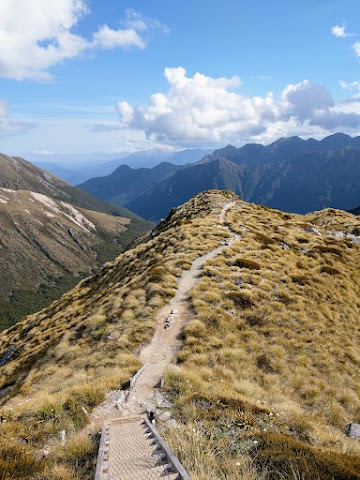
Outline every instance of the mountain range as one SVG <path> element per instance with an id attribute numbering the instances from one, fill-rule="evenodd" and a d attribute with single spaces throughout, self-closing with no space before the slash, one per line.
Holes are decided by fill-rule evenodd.
<path id="1" fill-rule="evenodd" d="M 32 162 L 39 167 L 57 176 L 74 185 L 86 182 L 89 179 L 95 177 L 101 177 L 109 175 L 118 167 L 122 165 L 127 165 L 133 168 L 151 168 L 162 162 L 170 162 L 175 165 L 187 164 L 194 163 L 204 157 L 209 151 L 198 149 L 187 149 L 176 152 L 163 150 L 148 150 L 135 152 L 121 157 L 104 162 L 92 160 L 91 162 L 82 160 L 82 162 L 75 159 L 71 164 L 66 156 L 66 162 L 59 164 L 56 160 L 53 162 L 47 162 L 35 160 Z"/>
<path id="2" fill-rule="evenodd" d="M 352 213 L 356 215 L 360 215 L 360 205 L 359 207 L 349 210 L 350 213 Z"/>
<path id="3" fill-rule="evenodd" d="M 144 193 L 157 183 L 170 177 L 179 170 L 186 168 L 186 165 L 177 165 L 167 162 L 163 162 L 156 166 L 151 168 L 144 168 L 134 169 L 125 164 L 116 168 L 116 170 L 108 176 L 93 178 L 79 185 L 79 187 L 94 196 L 117 205 L 124 205 L 135 199 L 140 195 Z"/>
<path id="4" fill-rule="evenodd" d="M 106 203 L 44 171 L 23 159 L 0 155 L 0 227 L 1 231 L 0 246 L 1 255 L 0 272 L 0 327 L 8 326 L 26 314 L 33 312 L 48 304 L 78 282 L 80 278 L 88 274 L 106 261 L 115 257 L 140 234 L 151 228 L 151 223 L 145 221 L 128 211 Z"/>
<path id="5" fill-rule="evenodd" d="M 197 163 L 183 168 L 166 164 L 166 169 L 161 167 L 146 172 L 140 169 L 129 171 L 124 168 L 103 179 L 95 178 L 81 185 L 83 189 L 97 196 L 126 207 L 145 218 L 157 221 L 165 216 L 170 209 L 182 203 L 203 190 L 214 188 L 234 191 L 245 200 L 270 206 L 291 212 L 304 213 L 328 207 L 340 208 L 347 210 L 359 204 L 360 196 L 360 137 L 353 138 L 340 132 L 320 141 L 313 139 L 303 140 L 298 137 L 282 138 L 269 145 L 249 144 L 239 148 L 230 145 L 207 155 Z M 130 175 L 132 180 L 127 184 L 126 180 Z"/>

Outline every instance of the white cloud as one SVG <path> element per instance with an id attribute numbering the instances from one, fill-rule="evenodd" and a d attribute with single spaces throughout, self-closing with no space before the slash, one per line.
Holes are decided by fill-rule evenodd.
<path id="1" fill-rule="evenodd" d="M 242 85 L 239 77 L 225 78 L 214 78 L 198 73 L 189 78 L 182 67 L 164 69 L 165 76 L 169 84 L 169 89 L 166 93 L 159 92 L 152 95 L 147 105 L 131 105 L 125 100 L 116 105 L 120 116 L 120 127 L 143 132 L 150 139 L 168 144 L 176 144 L 191 145 L 204 143 L 209 144 L 221 144 L 263 139 L 306 131 L 315 136 L 328 133 L 332 128 L 358 128 L 360 124 L 360 112 L 348 111 L 343 107 L 336 105 L 329 91 L 323 86 L 313 84 L 306 80 L 297 84 L 291 84 L 285 87 L 277 99 L 271 91 L 265 96 L 246 97 L 234 89 Z"/>
<path id="2" fill-rule="evenodd" d="M 339 38 L 343 38 L 356 36 L 356 34 L 346 32 L 346 28 L 345 25 L 336 25 L 332 27 L 331 31 L 332 35 Z"/>
<path id="3" fill-rule="evenodd" d="M 360 82 L 358 81 L 354 81 L 349 83 L 342 81 L 339 82 L 339 83 L 342 88 L 345 89 L 352 91 L 360 91 Z"/>
<path id="4" fill-rule="evenodd" d="M 8 109 L 6 103 L 4 101 L 0 100 L 0 118 L 6 116 L 8 113 Z"/>
<path id="5" fill-rule="evenodd" d="M 36 119 L 36 128 L 26 131 L 21 137 L 9 136 L 0 140 L 1 145 L 0 152 L 21 156 L 30 160 L 39 158 L 39 154 L 34 151 L 53 152 L 53 156 L 41 157 L 56 162 L 58 158 L 63 159 L 62 155 L 67 155 L 66 159 L 70 163 L 86 159 L 96 162 L 119 158 L 119 152 L 162 148 L 162 145 L 145 138 L 144 133 L 127 130 L 120 130 L 118 122 L 114 121 L 114 129 L 111 129 L 111 121 L 103 122 L 107 128 L 101 128 L 101 123 L 94 118 L 93 123 L 99 123 L 99 128 L 92 129 L 88 116 L 82 117 L 71 116 L 64 118 L 48 117 L 42 116 Z M 109 153 L 117 155 L 108 158 Z M 168 148 L 165 144 L 164 148 Z"/>
<path id="6" fill-rule="evenodd" d="M 333 26 L 331 31 L 333 35 L 337 37 L 342 38 L 346 37 L 347 35 L 345 32 L 345 26 L 342 26 L 336 25 L 334 26 Z"/>
<path id="7" fill-rule="evenodd" d="M 125 48 L 136 47 L 141 49 L 145 48 L 145 42 L 140 36 L 134 29 L 118 30 L 114 30 L 110 28 L 106 25 L 104 25 L 93 35 L 93 45 L 103 49 Z"/>
<path id="8" fill-rule="evenodd" d="M 358 57 L 360 57 L 360 41 L 354 43 L 352 47 L 353 47 L 355 54 Z"/>
<path id="9" fill-rule="evenodd" d="M 166 34 L 170 31 L 167 26 L 163 24 L 158 20 L 147 17 L 136 11 L 132 9 L 126 9 L 126 19 L 123 23 L 124 28 L 128 29 L 132 29 L 138 31 L 159 30 Z"/>
<path id="10" fill-rule="evenodd" d="M 21 121 L 19 120 L 15 121 L 8 119 L 0 119 L 0 138 L 4 138 L 12 136 L 22 135 L 37 127 L 37 125 L 35 122 L 27 121 Z"/>
<path id="11" fill-rule="evenodd" d="M 21 80 L 27 78 L 47 80 L 51 77 L 49 69 L 53 66 L 67 59 L 74 58 L 89 50 L 100 49 L 127 48 L 145 48 L 149 31 L 156 29 L 167 29 L 160 22 L 147 18 L 132 10 L 126 11 L 126 20 L 122 29 L 112 29 L 107 24 L 103 25 L 88 39 L 72 32 L 83 16 L 91 14 L 86 0 L 1 0 L 0 5 L 0 76 Z"/>
<path id="12" fill-rule="evenodd" d="M 359 36 L 355 33 L 347 33 L 345 25 L 335 25 L 332 29 L 331 31 L 333 36 L 340 38 L 354 37 Z M 353 49 L 356 56 L 360 58 L 360 41 L 356 41 L 352 46 L 352 50 Z"/>
<path id="13" fill-rule="evenodd" d="M 44 156 L 53 156 L 54 154 L 55 153 L 47 150 L 36 150 L 38 149 L 31 151 L 31 154 L 35 155 Z"/>
<path id="14" fill-rule="evenodd" d="M 282 91 L 281 99 L 283 114 L 290 116 L 288 117 L 294 116 L 301 120 L 312 119 L 318 110 L 327 110 L 334 106 L 334 102 L 329 91 L 324 86 L 312 84 L 306 80 L 295 85 L 289 85 Z"/>

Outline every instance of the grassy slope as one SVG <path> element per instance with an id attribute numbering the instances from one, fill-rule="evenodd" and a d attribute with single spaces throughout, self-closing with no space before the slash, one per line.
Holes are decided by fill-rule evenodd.
<path id="1" fill-rule="evenodd" d="M 0 154 L 0 187 L 11 189 L 17 192 L 13 194 L 2 190 L 0 205 L 0 226 L 2 234 L 0 242 L 2 257 L 0 268 L 2 279 L 0 283 L 0 330 L 7 328 L 23 317 L 48 305 L 78 283 L 80 279 L 107 261 L 115 257 L 136 238 L 153 226 L 128 210 L 108 204 L 48 173 L 23 159 Z M 94 233 L 87 235 L 61 215 L 46 217 L 45 211 L 52 212 L 31 199 L 30 190 L 87 210 L 82 211 L 97 227 Z M 70 228 L 75 231 L 85 249 L 67 234 Z"/>
<path id="2" fill-rule="evenodd" d="M 2 257 L 0 268 L 3 275 L 0 287 L 0 329 L 7 328 L 23 317 L 46 306 L 76 285 L 84 276 L 88 275 L 105 262 L 116 257 L 135 238 L 151 226 L 148 223 L 136 218 L 132 221 L 128 218 L 82 209 L 74 210 L 79 215 L 83 215 L 97 227 L 86 230 L 76 223 L 76 219 L 69 214 L 70 210 L 60 202 L 55 202 L 48 197 L 44 197 L 55 207 L 48 207 L 33 198 L 32 194 L 26 191 L 16 191 L 10 192 L 1 190 L 0 215 L 1 230 L 3 234 L 0 241 Z"/>
<path id="3" fill-rule="evenodd" d="M 228 215 L 228 225 L 236 232 L 241 234 L 241 240 L 209 264 L 199 285 L 193 290 L 192 301 L 197 317 L 186 329 L 183 349 L 179 357 L 181 372 L 169 374 L 169 390 L 178 408 L 178 416 L 188 425 L 197 425 L 196 432 L 184 427 L 183 458 L 192 467 L 195 479 L 218 478 L 235 478 L 236 463 L 243 464 L 244 456 L 253 457 L 263 469 L 268 463 L 285 474 L 301 473 L 307 478 L 360 478 L 360 443 L 343 436 L 348 423 L 360 420 L 359 383 L 356 374 L 360 365 L 359 339 L 360 335 L 359 308 L 360 279 L 358 273 L 360 250 L 347 239 L 336 239 L 328 234 L 332 230 L 350 231 L 360 225 L 356 217 L 336 210 L 329 210 L 303 217 L 283 213 L 259 206 L 239 203 L 239 207 Z M 320 225 L 321 236 L 305 231 L 314 222 Z M 201 446 L 197 451 L 200 459 L 197 464 L 194 437 Z M 178 434 L 172 440 L 177 451 Z M 215 451 L 208 453 L 211 443 Z"/>
<path id="4" fill-rule="evenodd" d="M 11 398 L 1 413 L 8 421 L 2 425 L 2 466 L 9 473 L 14 466 L 20 470 L 25 461 L 22 445 L 24 439 L 28 443 L 27 454 L 31 455 L 45 443 L 57 438 L 59 430 L 76 431 L 88 421 L 82 407 L 89 410 L 103 399 L 105 390 L 118 386 L 139 367 L 139 362 L 133 354 L 134 350 L 151 337 L 155 312 L 173 296 L 177 278 L 184 268 L 189 268 L 192 260 L 217 245 L 227 233 L 223 228 L 213 228 L 219 208 L 214 208 L 217 201 L 204 195 L 197 198 L 184 207 L 179 209 L 165 225 L 160 226 L 158 235 L 146 244 L 141 244 L 119 256 L 116 260 L 107 264 L 94 276 L 83 281 L 80 285 L 49 307 L 38 314 L 29 317 L 2 334 L 0 338 L 0 352 L 9 360 L 0 370 L 0 389 L 5 390 L 3 398 Z M 77 479 L 92 478 L 94 472 L 86 473 L 87 462 L 75 473 L 71 468 L 80 462 L 81 453 L 77 452 L 77 459 L 66 460 L 61 449 L 57 449 L 49 460 L 48 467 L 35 462 L 26 475 L 17 478 L 34 478 L 38 468 L 43 472 L 41 478 L 58 478 Z M 66 477 L 56 477 L 60 462 L 69 473 Z M 92 449 L 86 441 L 84 448 Z"/>
<path id="5" fill-rule="evenodd" d="M 239 202 L 227 216 L 228 226 L 242 238 L 206 266 L 200 283 L 191 294 L 196 318 L 184 331 L 184 346 L 179 355 L 179 368 L 167 374 L 167 389 L 176 406 L 175 414 L 181 424 L 176 431 L 168 431 L 167 436 L 195 480 L 234 478 L 283 478 L 279 474 L 324 479 L 360 479 L 359 443 L 344 436 L 346 424 L 360 419 L 359 385 L 356 375 L 359 365 L 359 278 L 357 270 L 360 248 L 349 240 L 328 236 L 331 230 L 352 230 L 360 226 L 355 216 L 332 210 L 302 217 Z M 77 437 L 75 431 L 87 422 L 82 406 L 89 410 L 103 399 L 105 391 L 123 382 L 139 365 L 133 350 L 151 337 L 156 311 L 173 296 L 177 278 L 195 257 L 210 250 L 230 234 L 224 228 L 215 226 L 221 205 L 234 197 L 228 193 L 213 192 L 199 195 L 175 211 L 158 229 L 154 238 L 127 251 L 45 310 L 26 319 L 0 336 L 0 351 L 8 357 L 1 370 L 0 385 L 7 401 L 0 414 L 9 421 L 1 425 L 2 467 L 10 479 L 91 479 L 96 447 L 88 438 Z M 33 461 L 33 455 L 44 445 L 54 444 L 45 463 Z M 63 429 L 74 434 L 65 448 L 56 445 L 57 433 Z M 307 232 L 306 228 L 317 222 L 322 235 Z"/>

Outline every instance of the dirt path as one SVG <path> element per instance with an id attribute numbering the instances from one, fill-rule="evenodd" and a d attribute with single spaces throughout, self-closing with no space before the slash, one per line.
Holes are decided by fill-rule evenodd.
<path id="1" fill-rule="evenodd" d="M 92 415 L 95 419 L 103 420 L 141 414 L 148 410 L 156 409 L 156 392 L 155 387 L 159 382 L 165 370 L 172 362 L 181 347 L 181 333 L 184 327 L 194 317 L 188 301 L 190 292 L 199 281 L 202 268 L 207 261 L 216 257 L 227 247 L 237 240 L 237 236 L 233 235 L 229 240 L 224 241 L 223 245 L 196 259 L 189 270 L 184 270 L 179 280 L 176 294 L 172 299 L 169 304 L 162 308 L 157 315 L 154 335 L 150 344 L 142 349 L 140 356 L 143 366 L 136 380 L 127 397 L 123 392 L 113 392 L 109 395 L 108 400 L 94 411 Z M 223 226 L 227 212 L 236 202 L 231 202 L 224 206 L 219 216 L 219 223 Z M 165 330 L 165 323 L 172 312 L 177 312 L 172 315 L 173 320 L 171 328 Z"/>

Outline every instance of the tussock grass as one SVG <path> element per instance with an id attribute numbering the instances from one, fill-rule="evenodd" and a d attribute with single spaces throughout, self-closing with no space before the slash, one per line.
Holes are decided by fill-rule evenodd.
<path id="1" fill-rule="evenodd" d="M 336 229 L 351 233 L 360 226 L 356 217 L 328 210 L 303 217 L 237 201 L 224 219 L 230 230 L 238 234 L 239 239 L 206 265 L 190 299 L 194 317 L 183 331 L 183 347 L 178 356 L 178 368 L 168 373 L 166 383 L 169 396 L 175 404 L 174 414 L 180 427 L 165 434 L 194 479 L 248 478 L 253 479 L 359 479 L 360 444 L 344 436 L 346 424 L 360 420 L 360 391 L 356 373 L 360 365 L 359 338 L 360 278 L 358 274 L 360 247 L 347 239 L 331 236 Z M 107 391 L 121 386 L 141 365 L 134 353 L 152 337 L 157 310 L 167 304 L 175 293 L 178 277 L 197 257 L 215 248 L 231 235 L 228 229 L 217 225 L 221 206 L 237 197 L 227 192 L 204 192 L 172 212 L 148 239 L 144 238 L 52 305 L 1 334 L 0 351 L 9 358 L 0 369 L 0 389 L 6 389 L 1 416 L 8 421 L 0 424 L 0 441 L 13 449 L 1 450 L 0 457 L 9 478 L 28 463 L 30 480 L 73 480 L 93 478 L 97 437 L 77 438 L 77 433 L 88 421 L 91 410 L 102 401 Z M 63 428 L 68 434 L 68 443 L 63 447 L 58 444 L 58 434 Z M 38 451 L 50 446 L 51 452 L 43 461 L 37 457 Z M 322 235 L 307 231 L 314 224 Z"/>
<path id="2" fill-rule="evenodd" d="M 260 470 L 250 456 L 242 454 L 238 454 L 230 459 L 223 449 L 223 444 L 218 442 L 216 438 L 210 437 L 194 422 L 192 425 L 182 425 L 178 428 L 165 433 L 165 437 L 168 441 L 186 467 L 190 475 L 193 480 L 207 480 L 237 478 L 244 480 L 264 480 L 268 478 L 266 468 Z M 222 467 L 219 466 L 221 461 Z"/>
<path id="3" fill-rule="evenodd" d="M 360 249 L 346 239 L 330 236 L 333 230 L 353 231 L 358 221 L 355 217 L 338 211 L 332 218 L 333 211 L 320 212 L 301 220 L 301 216 L 283 214 L 277 211 L 240 202 L 227 216 L 226 223 L 242 237 L 221 255 L 204 266 L 202 281 L 192 290 L 191 299 L 197 317 L 184 331 L 184 346 L 178 357 L 180 371 L 168 377 L 168 393 L 176 403 L 178 418 L 182 425 L 197 425 L 207 438 L 217 438 L 227 455 L 215 455 L 218 469 L 213 469 L 211 478 L 238 478 L 233 474 L 223 477 L 226 466 L 234 460 L 239 449 L 259 467 L 258 475 L 267 467 L 266 478 L 359 479 L 360 444 L 344 436 L 347 423 L 360 420 L 360 390 L 354 373 L 359 367 L 359 342 L 360 338 L 359 307 L 360 279 L 356 272 L 360 261 Z M 238 394 L 244 401 L 243 405 L 223 410 L 218 398 L 235 398 Z M 265 405 L 271 414 L 248 415 L 254 405 Z M 243 417 L 242 429 L 237 430 L 234 420 L 241 413 Z M 322 236 L 305 230 L 316 224 Z M 223 424 L 226 418 L 233 423 L 227 431 Z M 198 475 L 188 455 L 189 468 Z M 198 403 L 198 396 L 209 399 Z"/>
<path id="4" fill-rule="evenodd" d="M 18 480 L 27 479 L 31 476 L 36 475 L 42 468 L 41 462 L 35 460 L 35 452 L 25 446 L 18 443 L 18 442 L 7 439 L 6 440 L 0 439 L 0 480 Z"/>
<path id="5" fill-rule="evenodd" d="M 174 296 L 178 278 L 184 269 L 189 268 L 194 259 L 219 245 L 229 234 L 227 229 L 217 225 L 222 205 L 229 201 L 229 194 L 209 192 L 197 196 L 184 206 L 177 209 L 158 227 L 152 239 L 143 239 L 113 261 L 109 262 L 92 277 L 85 279 L 76 287 L 43 311 L 29 317 L 0 335 L 0 353 L 9 358 L 0 369 L 0 389 L 6 389 L 1 415 L 6 416 L 7 422 L 0 425 L 0 437 L 6 441 L 11 438 L 15 446 L 31 452 L 56 444 L 60 430 L 65 429 L 67 433 L 73 435 L 89 421 L 89 415 L 94 407 L 102 402 L 108 390 L 120 387 L 141 365 L 134 352 L 152 337 L 157 310 Z M 61 478 L 73 480 L 91 478 L 90 471 L 93 466 L 94 448 L 85 441 L 76 439 L 65 446 L 65 450 L 56 447 L 42 463 L 35 459 L 34 474 L 29 467 L 28 478 Z M 74 447 L 83 445 L 84 455 Z M 6 471 L 11 471 L 11 461 L 6 463 Z M 74 460 L 84 457 L 79 466 Z M 4 461 L 4 453 L 0 451 L 0 461 Z M 29 447 L 23 445 L 24 438 Z"/>

